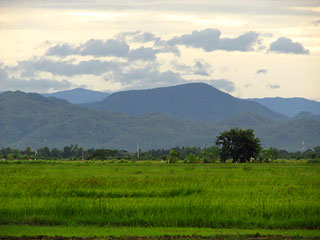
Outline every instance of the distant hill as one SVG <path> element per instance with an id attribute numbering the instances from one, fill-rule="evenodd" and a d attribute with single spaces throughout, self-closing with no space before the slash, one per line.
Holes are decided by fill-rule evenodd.
<path id="1" fill-rule="evenodd" d="M 271 119 L 280 120 L 285 120 L 286 117 L 267 108 L 256 102 L 236 98 L 213 87 L 207 84 L 201 83 L 191 83 L 182 85 L 144 90 L 136 90 L 117 92 L 112 94 L 103 100 L 98 102 L 85 104 L 81 105 L 87 108 L 120 112 L 135 116 L 148 113 L 163 113 L 180 119 L 208 121 L 213 122 L 217 122 L 243 112 L 249 112 L 256 113 Z"/>
<path id="2" fill-rule="evenodd" d="M 292 151 L 301 151 L 302 147 L 302 141 L 304 141 L 305 149 L 310 149 L 316 146 L 320 146 L 320 121 L 315 120 L 311 119 L 299 119 L 295 120 L 292 120 L 285 123 L 281 123 L 274 126 L 270 128 L 266 128 L 261 134 L 264 137 L 260 139 L 265 146 L 271 146 Z M 257 134 L 259 136 L 260 134 Z"/>
<path id="3" fill-rule="evenodd" d="M 298 119 L 286 121 L 271 120 L 256 113 L 241 113 L 217 123 L 191 120 L 181 120 L 159 113 L 152 113 L 136 116 L 131 116 L 121 113 L 96 110 L 90 110 L 71 104 L 64 100 L 51 97 L 47 98 L 37 94 L 17 91 L 0 94 L 0 148 L 9 146 L 22 149 L 28 146 L 39 148 L 44 146 L 62 148 L 67 145 L 74 144 L 87 148 L 104 148 L 123 149 L 135 152 L 137 138 L 143 151 L 154 148 L 171 148 L 177 146 L 198 146 L 213 145 L 217 135 L 224 130 L 228 130 L 233 127 L 253 128 L 265 147 L 271 146 L 292 151 L 301 150 L 301 142 L 304 141 L 306 149 L 320 145 L 320 121 L 313 119 Z"/>
<path id="4" fill-rule="evenodd" d="M 96 91 L 89 90 L 81 88 L 77 88 L 71 90 L 63 91 L 47 94 L 40 94 L 46 97 L 50 97 L 51 96 L 57 98 L 62 99 L 74 104 L 79 104 L 93 102 L 100 101 L 109 95 L 109 93 Z"/>
<path id="5" fill-rule="evenodd" d="M 62 148 L 67 145 L 76 144 L 88 148 L 95 147 L 123 149 L 135 151 L 136 147 L 136 141 L 138 138 L 142 149 L 161 148 L 170 148 L 176 146 L 203 146 L 206 144 L 212 144 L 214 137 L 218 134 L 218 130 L 213 124 L 178 120 L 161 114 L 151 114 L 135 117 L 131 117 L 124 114 L 83 109 L 66 101 L 50 97 L 46 98 L 38 94 L 18 92 L 7 92 L 0 95 L 0 148 L 6 146 L 22 148 L 29 146 L 36 148 L 45 146 Z"/>
<path id="6" fill-rule="evenodd" d="M 313 114 L 305 111 L 304 111 L 302 112 L 301 112 L 294 116 L 294 119 L 311 119 L 320 121 L 320 115 Z"/>
<path id="7" fill-rule="evenodd" d="M 310 100 L 303 98 L 284 98 L 277 97 L 273 98 L 256 98 L 248 99 L 257 102 L 271 109 L 272 110 L 287 116 L 289 117 L 293 117 L 299 113 L 304 111 L 307 112 L 320 115 L 320 102 Z"/>
<path id="8" fill-rule="evenodd" d="M 302 141 L 304 141 L 306 149 L 310 149 L 316 146 L 320 146 L 320 118 L 316 118 L 317 115 L 300 115 L 299 118 L 283 122 L 279 121 L 274 121 L 253 113 L 241 113 L 229 119 L 227 119 L 218 124 L 219 129 L 226 130 L 236 127 L 246 129 L 250 128 L 254 129 L 256 136 L 260 138 L 261 142 L 264 147 L 274 147 L 279 149 L 283 149 L 291 151 L 300 151 L 302 146 Z"/>

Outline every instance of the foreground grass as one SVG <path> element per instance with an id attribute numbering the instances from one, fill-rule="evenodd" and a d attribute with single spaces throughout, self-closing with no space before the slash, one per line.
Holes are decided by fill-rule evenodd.
<path id="1" fill-rule="evenodd" d="M 262 229 L 258 231 L 274 231 L 271 229 L 300 229 L 299 231 L 306 229 L 316 229 L 317 235 L 320 228 L 320 164 L 285 163 L 273 164 L 211 164 L 175 165 L 144 163 L 128 164 L 93 163 L 87 162 L 54 162 L 56 163 L 12 164 L 0 164 L 0 219 L 1 229 L 12 229 L 17 225 L 32 225 L 16 227 L 23 231 L 29 229 L 46 229 L 48 225 L 57 229 L 73 229 L 78 225 L 88 229 L 119 229 L 122 233 L 127 225 L 131 229 L 146 231 L 155 229 L 200 228 L 230 229 L 234 228 L 258 232 L 250 229 Z M 110 228 L 101 228 L 97 226 L 107 226 Z"/>
<path id="2" fill-rule="evenodd" d="M 303 230 L 299 229 L 289 230 L 261 229 L 220 229 L 198 228 L 151 228 L 129 227 L 120 227 L 116 228 L 112 227 L 82 226 L 25 226 L 7 225 L 1 226 L 0 224 L 0 236 L 18 237 L 27 236 L 53 236 L 76 237 L 99 237 L 112 236 L 116 237 L 131 236 L 148 236 L 152 237 L 171 236 L 201 236 L 205 237 L 208 236 L 212 237 L 221 236 L 229 237 L 242 236 L 272 236 L 295 237 L 320 237 L 320 230 Z"/>

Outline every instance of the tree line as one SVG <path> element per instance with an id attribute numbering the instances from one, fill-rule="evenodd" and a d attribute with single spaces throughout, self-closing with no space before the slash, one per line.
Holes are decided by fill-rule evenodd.
<path id="1" fill-rule="evenodd" d="M 276 148 L 271 148 L 263 149 L 258 138 L 255 137 L 252 129 L 244 130 L 235 128 L 228 131 L 224 131 L 216 138 L 215 145 L 202 148 L 198 147 L 176 147 L 169 149 L 154 149 L 146 151 L 133 152 L 129 152 L 125 150 L 105 149 L 85 149 L 77 145 L 72 144 L 61 149 L 45 147 L 35 150 L 30 147 L 23 150 L 8 147 L 0 149 L 0 159 L 4 159 L 8 160 L 15 159 L 49 159 L 90 160 L 129 160 L 133 161 L 140 160 L 156 160 L 165 161 L 169 163 L 174 163 L 180 161 L 187 163 L 212 163 L 217 161 L 226 162 L 227 159 L 232 159 L 233 162 L 247 162 L 251 161 L 268 162 L 277 159 L 311 159 L 320 158 L 320 146 L 305 151 L 289 152 L 285 150 L 280 150 Z"/>

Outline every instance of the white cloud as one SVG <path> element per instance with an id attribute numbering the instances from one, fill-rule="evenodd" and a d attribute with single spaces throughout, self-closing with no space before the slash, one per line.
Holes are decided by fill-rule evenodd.
<path id="1" fill-rule="evenodd" d="M 294 42 L 290 39 L 285 37 L 280 37 L 274 42 L 270 44 L 269 52 L 283 53 L 300 54 L 309 54 L 309 50 L 305 49 L 302 44 L 298 42 Z"/>
<path id="2" fill-rule="evenodd" d="M 280 87 L 280 85 L 276 84 L 271 84 L 267 85 L 268 88 L 273 89 L 279 89 Z"/>
<path id="3" fill-rule="evenodd" d="M 105 61 L 98 60 L 94 59 L 86 61 L 81 61 L 78 63 L 73 63 L 73 61 L 64 61 L 62 60 L 58 61 L 54 61 L 50 59 L 44 58 L 34 58 L 25 61 L 21 61 L 14 67 L 9 68 L 14 71 L 21 72 L 23 77 L 31 77 L 35 75 L 40 72 L 46 72 L 50 73 L 54 75 L 63 76 L 69 76 L 85 74 L 100 75 L 104 73 L 118 69 L 122 63 Z"/>
<path id="4" fill-rule="evenodd" d="M 230 93 L 235 91 L 235 87 L 234 83 L 229 80 L 223 79 L 211 79 L 213 80 L 209 80 L 208 83 L 217 88 L 223 91 Z"/>
<path id="5" fill-rule="evenodd" d="M 248 32 L 239 36 L 235 38 L 221 38 L 221 32 L 216 29 L 207 29 L 199 31 L 195 30 L 190 34 L 186 34 L 179 37 L 175 37 L 168 41 L 168 44 L 175 45 L 184 45 L 190 47 L 196 48 L 200 48 L 207 52 L 218 50 L 233 51 L 243 51 L 241 52 L 254 51 L 253 46 L 260 43 L 259 34 L 255 32 Z"/>
<path id="6" fill-rule="evenodd" d="M 16 90 L 20 90 L 28 92 L 39 92 L 56 91 L 69 89 L 75 87 L 75 84 L 72 83 L 66 80 L 58 81 L 50 79 L 28 79 L 13 77 L 9 77 L 8 73 L 7 72 L 4 68 L 0 67 L 0 89 L 3 91 Z"/>
<path id="7" fill-rule="evenodd" d="M 266 69 L 258 69 L 255 74 L 257 75 L 261 74 L 265 74 L 269 71 Z"/>

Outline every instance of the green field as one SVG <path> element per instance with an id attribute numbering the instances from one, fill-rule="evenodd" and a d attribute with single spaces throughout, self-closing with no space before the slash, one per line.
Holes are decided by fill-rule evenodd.
<path id="1" fill-rule="evenodd" d="M 220 231 L 231 232 L 241 231 L 247 234 L 256 232 L 276 234 L 287 231 L 288 235 L 320 236 L 320 164 L 294 163 L 246 164 L 219 163 L 215 164 L 180 164 L 172 165 L 151 162 L 141 163 L 127 163 L 54 161 L 50 162 L 24 163 L 20 162 L 0 164 L 0 236 L 19 236 L 31 234 L 43 235 L 51 231 L 43 229 L 73 229 L 77 227 L 95 229 L 113 235 L 123 229 L 132 229 L 133 234 L 139 228 L 140 236 L 144 235 L 141 229 L 145 229 L 145 235 L 151 235 L 152 230 L 167 229 L 178 229 L 177 233 L 190 233 L 191 229 L 208 229 L 204 231 L 215 233 Z M 91 236 L 99 235 L 93 231 Z"/>

